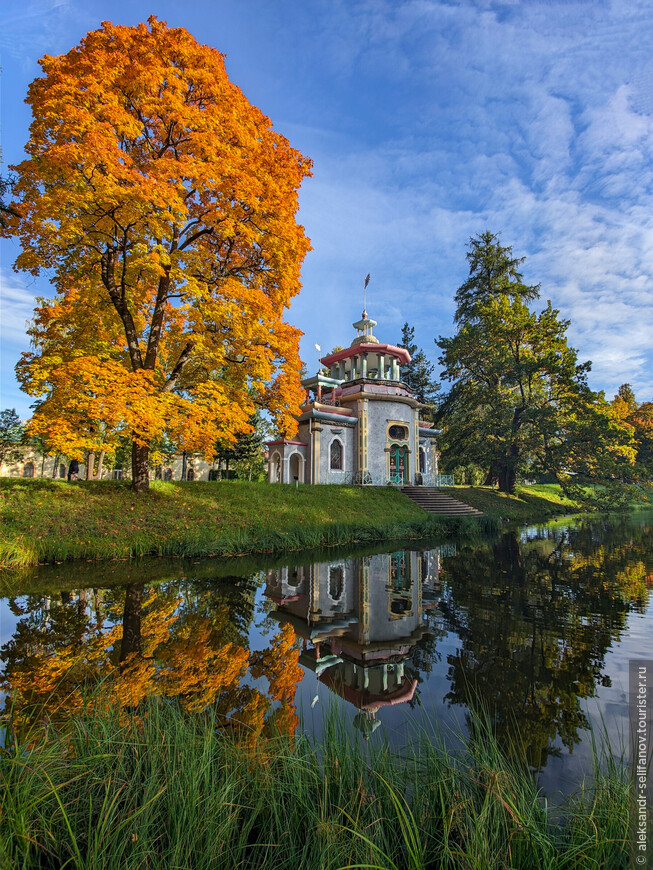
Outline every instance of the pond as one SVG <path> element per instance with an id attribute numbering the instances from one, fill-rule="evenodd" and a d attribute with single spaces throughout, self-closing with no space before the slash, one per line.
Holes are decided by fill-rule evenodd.
<path id="1" fill-rule="evenodd" d="M 192 712 L 214 704 L 226 728 L 241 728 L 253 739 L 270 728 L 321 732 L 326 711 L 335 706 L 355 739 L 377 740 L 382 735 L 402 746 L 418 728 L 465 729 L 469 710 L 484 711 L 492 720 L 500 741 L 510 748 L 517 739 L 547 793 L 572 790 L 590 767 L 590 727 L 606 732 L 615 750 L 627 744 L 628 662 L 635 658 L 653 659 L 653 515 L 636 514 L 625 517 L 593 517 L 513 530 L 476 540 L 421 542 L 420 547 L 391 542 L 384 548 L 297 554 L 285 561 L 225 560 L 88 563 L 36 569 L 4 584 L 14 594 L 0 600 L 2 689 L 16 716 L 42 716 L 44 707 L 54 723 L 74 714 L 91 697 L 133 706 L 149 692 L 172 698 Z"/>

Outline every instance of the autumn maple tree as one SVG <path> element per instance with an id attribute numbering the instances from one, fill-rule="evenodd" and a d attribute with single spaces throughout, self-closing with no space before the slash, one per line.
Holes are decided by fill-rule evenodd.
<path id="1" fill-rule="evenodd" d="M 57 295 L 39 301 L 30 332 L 34 348 L 16 366 L 23 389 L 40 400 L 30 426 L 55 448 L 72 455 L 110 443 L 114 433 L 131 433 L 133 488 L 147 489 L 149 445 L 166 435 L 183 450 L 212 454 L 216 441 L 224 443 L 251 428 L 248 421 L 259 407 L 268 409 L 280 430 L 293 434 L 295 412 L 302 396 L 299 385 L 298 330 L 284 321 L 284 311 L 300 287 L 300 266 L 310 244 L 296 218 L 298 188 L 311 166 L 228 79 L 222 54 L 198 43 L 185 29 L 173 29 L 153 17 L 134 28 L 105 22 L 65 55 L 41 59 L 44 75 L 31 83 L 28 98 L 34 116 L 25 160 L 16 167 L 14 215 L 5 231 L 18 235 L 23 248 L 14 265 L 33 274 L 49 269 Z"/>

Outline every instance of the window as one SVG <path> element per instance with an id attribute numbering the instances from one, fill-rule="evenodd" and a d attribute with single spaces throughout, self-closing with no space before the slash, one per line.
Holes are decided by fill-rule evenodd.
<path id="1" fill-rule="evenodd" d="M 112 479 L 117 480 L 122 480 L 123 478 L 123 473 L 122 469 L 114 469 L 112 472 Z"/>
<path id="2" fill-rule="evenodd" d="M 288 577 L 288 585 L 295 588 L 299 587 L 302 581 L 302 577 L 300 573 L 301 569 L 297 567 L 289 568 Z"/>
<path id="3" fill-rule="evenodd" d="M 23 478 L 33 478 L 35 475 L 35 467 L 33 462 L 26 462 L 23 468 Z"/>
<path id="4" fill-rule="evenodd" d="M 171 468 L 166 468 L 164 472 L 164 480 L 167 481 L 172 481 L 173 479 L 173 473 Z"/>
<path id="5" fill-rule="evenodd" d="M 337 601 L 342 597 L 344 581 L 344 569 L 342 565 L 337 566 L 329 566 L 329 596 L 333 601 Z"/>
<path id="6" fill-rule="evenodd" d="M 331 443 L 330 448 L 330 470 L 342 470 L 343 466 L 343 448 L 342 444 L 338 439 L 334 439 Z"/>
<path id="7" fill-rule="evenodd" d="M 67 473 L 66 466 L 63 462 L 59 466 L 59 478 L 66 478 Z"/>
<path id="8" fill-rule="evenodd" d="M 194 481 L 195 479 L 195 472 L 193 468 L 189 467 L 187 471 L 186 479 L 189 481 Z"/>
<path id="9" fill-rule="evenodd" d="M 425 473 L 425 453 L 424 449 L 420 447 L 419 450 L 419 469 L 420 473 Z"/>
<path id="10" fill-rule="evenodd" d="M 163 470 L 161 465 L 157 465 L 155 469 L 155 480 L 162 480 L 163 474 Z"/>
<path id="11" fill-rule="evenodd" d="M 408 429 L 404 426 L 396 425 L 392 425 L 389 429 L 389 438 L 393 440 L 408 440 Z"/>

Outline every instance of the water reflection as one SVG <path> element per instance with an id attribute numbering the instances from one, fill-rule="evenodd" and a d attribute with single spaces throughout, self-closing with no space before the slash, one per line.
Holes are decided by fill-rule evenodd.
<path id="1" fill-rule="evenodd" d="M 303 566 L 272 569 L 267 572 L 265 593 L 277 606 L 271 615 L 283 625 L 291 626 L 302 643 L 301 664 L 315 673 L 319 681 L 357 708 L 354 724 L 365 733 L 371 733 L 380 723 L 375 714 L 383 707 L 412 702 L 421 676 L 415 653 L 419 650 L 426 653 L 423 670 L 430 668 L 436 655 L 435 642 L 438 632 L 433 617 L 439 601 L 440 552 L 437 548 L 423 551 L 402 551 Z"/>
<path id="2" fill-rule="evenodd" d="M 253 613 L 257 582 L 234 577 L 231 582 L 181 581 L 149 586 L 133 582 L 121 589 L 66 590 L 55 596 L 32 596 L 9 600 L 9 607 L 19 619 L 12 639 L 1 648 L 5 665 L 3 685 L 15 722 L 37 720 L 45 714 L 56 724 L 90 705 L 102 712 L 114 706 L 134 710 L 148 696 L 160 696 L 173 700 L 190 713 L 213 706 L 224 725 L 251 741 L 265 730 L 273 728 L 292 735 L 298 722 L 294 704 L 295 689 L 302 675 L 292 629 L 283 629 L 269 639 L 265 649 L 250 653 L 246 637 Z M 267 679 L 267 691 L 254 687 L 250 680 Z"/>
<path id="3" fill-rule="evenodd" d="M 448 629 L 458 637 L 457 649 L 447 656 L 449 689 L 446 700 L 490 715 L 500 738 L 509 746 L 515 746 L 514 736 L 533 767 L 542 768 L 549 753 L 559 753 L 561 744 L 570 751 L 580 740 L 580 730 L 588 725 L 582 701 L 596 695 L 599 687 L 609 687 L 611 679 L 606 669 L 606 652 L 621 639 L 630 612 L 644 613 L 651 591 L 652 550 L 649 524 L 631 525 L 614 523 L 584 523 L 576 527 L 506 533 L 492 543 L 462 549 L 454 560 L 447 560 L 441 605 Z"/>
<path id="4" fill-rule="evenodd" d="M 509 531 L 488 540 L 378 553 L 371 551 L 324 556 L 284 566 L 265 564 L 225 577 L 226 565 L 207 562 L 156 568 L 159 583 L 129 564 L 125 586 L 74 582 L 67 585 L 55 570 L 31 589 L 53 589 L 3 600 L 3 607 L 15 617 L 15 630 L 2 648 L 2 687 L 17 719 L 32 721 L 45 715 L 56 724 L 91 702 L 101 711 L 116 705 L 133 711 L 150 694 L 167 698 L 190 713 L 213 707 L 223 726 L 251 742 L 274 727 L 291 736 L 298 726 L 297 703 L 307 705 L 332 693 L 342 699 L 350 721 L 367 736 L 384 720 L 395 730 L 415 717 L 418 704 L 431 717 L 445 720 L 456 711 L 482 710 L 492 718 L 498 735 L 507 747 L 519 746 L 535 769 L 543 769 L 549 757 L 573 750 L 587 726 L 586 699 L 596 697 L 626 707 L 610 686 L 613 678 L 621 679 L 633 635 L 645 638 L 636 654 L 653 659 L 653 609 L 650 605 L 653 571 L 651 517 L 596 519 L 571 525 Z"/>

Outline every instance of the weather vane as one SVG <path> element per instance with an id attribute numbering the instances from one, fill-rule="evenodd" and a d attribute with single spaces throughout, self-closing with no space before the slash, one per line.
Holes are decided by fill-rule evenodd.
<path id="1" fill-rule="evenodd" d="M 368 273 L 364 281 L 364 311 L 366 314 L 366 293 L 367 287 L 370 281 L 370 273 Z"/>

